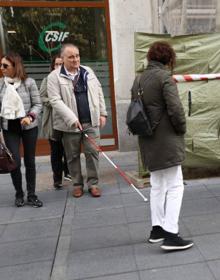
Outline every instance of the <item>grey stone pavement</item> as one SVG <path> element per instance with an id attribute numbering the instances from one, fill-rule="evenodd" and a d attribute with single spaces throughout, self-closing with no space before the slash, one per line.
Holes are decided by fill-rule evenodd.
<path id="1" fill-rule="evenodd" d="M 183 237 L 193 239 L 195 244 L 192 249 L 180 252 L 164 253 L 157 244 L 151 245 L 146 242 L 146 236 L 151 230 L 149 203 L 144 202 L 140 196 L 133 190 L 107 161 L 101 155 L 100 166 L 101 184 L 103 192 L 103 196 L 99 198 L 93 198 L 86 192 L 84 196 L 78 199 L 71 197 L 71 184 L 65 182 L 64 190 L 58 191 L 52 190 L 51 169 L 47 158 L 37 158 L 37 193 L 44 203 L 43 208 L 35 209 L 29 206 L 18 208 L 14 207 L 14 192 L 9 175 L 0 175 L 0 280 L 75 280 L 79 279 L 90 280 L 166 280 L 170 279 L 179 280 L 220 280 L 220 178 L 214 178 L 186 181 L 185 191 L 180 221 L 180 232 Z M 128 153 L 108 152 L 108 156 L 125 171 L 137 169 L 137 154 L 133 152 Z M 141 190 L 149 198 L 149 187 Z"/>

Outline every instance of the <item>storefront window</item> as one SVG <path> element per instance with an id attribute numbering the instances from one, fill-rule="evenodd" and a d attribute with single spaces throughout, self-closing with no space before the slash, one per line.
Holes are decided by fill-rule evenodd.
<path id="1" fill-rule="evenodd" d="M 36 80 L 39 87 L 42 80 L 49 72 L 49 67 L 52 56 L 59 52 L 62 43 L 74 43 L 79 47 L 81 56 L 81 63 L 90 66 L 94 70 L 100 81 L 103 87 L 108 112 L 109 116 L 107 126 L 102 131 L 102 135 L 112 135 L 113 133 L 111 100 L 110 91 L 109 64 L 107 53 L 106 22 L 105 13 L 105 9 L 100 7 L 84 8 L 75 7 L 61 8 L 44 8 L 4 7 L 0 7 L 0 35 L 1 47 L 0 52 L 5 52 L 9 50 L 15 50 L 23 57 L 28 74 Z"/>
<path id="2" fill-rule="evenodd" d="M 107 0 L 62 0 L 62 2 L 104 2 Z M 60 0 L 43 0 L 45 2 L 52 2 L 50 1 L 56 2 L 60 2 Z M 42 0 L 36 0 L 32 0 L 32 2 L 42 2 Z M 20 2 L 21 0 L 13 0 L 13 2 Z M 30 2 L 30 0 L 22 0 L 24 2 Z"/>
<path id="3" fill-rule="evenodd" d="M 2 20 L 4 33 L 1 36 L 2 42 L 5 49 L 14 49 L 22 55 L 25 60 L 32 61 L 41 61 L 50 60 L 53 55 L 59 50 L 62 43 L 69 42 L 73 42 L 79 46 L 81 54 L 83 60 L 88 61 L 103 61 L 107 60 L 107 53 L 104 9 L 100 8 L 19 8 L 11 7 L 9 8 L 2 8 Z"/>

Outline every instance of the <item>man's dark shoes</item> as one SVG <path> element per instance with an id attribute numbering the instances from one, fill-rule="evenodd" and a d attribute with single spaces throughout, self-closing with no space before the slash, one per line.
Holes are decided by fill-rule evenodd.
<path id="1" fill-rule="evenodd" d="M 165 236 L 165 233 L 162 227 L 158 226 L 153 226 L 151 231 L 150 236 L 148 239 L 148 242 L 151 243 L 157 243 L 163 241 Z"/>
<path id="2" fill-rule="evenodd" d="M 174 234 L 169 232 L 165 232 L 165 238 L 162 245 L 161 246 L 162 249 L 167 251 L 171 251 L 184 250 L 188 249 L 194 245 L 193 241 L 191 240 L 185 240 L 181 238 L 178 234 Z"/>
<path id="3" fill-rule="evenodd" d="M 23 198 L 19 198 L 19 197 L 15 199 L 15 206 L 19 207 L 23 207 L 24 205 L 24 199 Z"/>
<path id="4" fill-rule="evenodd" d="M 92 185 L 89 189 L 90 194 L 94 197 L 100 197 L 101 196 L 101 192 L 100 188 L 96 185 Z"/>
<path id="5" fill-rule="evenodd" d="M 37 197 L 29 197 L 27 200 L 27 204 L 35 208 L 38 208 L 43 206 L 42 200 L 41 202 Z"/>
<path id="6" fill-rule="evenodd" d="M 73 193 L 72 191 L 72 196 L 74 196 L 76 198 L 80 198 L 84 193 L 82 186 L 74 186 Z"/>

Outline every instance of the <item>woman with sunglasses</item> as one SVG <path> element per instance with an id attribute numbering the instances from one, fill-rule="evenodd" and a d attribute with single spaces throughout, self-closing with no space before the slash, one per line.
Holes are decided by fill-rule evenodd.
<path id="1" fill-rule="evenodd" d="M 11 172 L 12 181 L 16 192 L 15 197 L 15 204 L 18 208 L 24 206 L 24 192 L 22 186 L 21 159 L 20 148 L 20 143 L 22 140 L 24 155 L 25 174 L 27 191 L 27 204 L 36 207 L 41 207 L 43 204 L 35 194 L 36 182 L 35 153 L 38 130 L 38 124 L 37 119 L 42 107 L 39 92 L 35 81 L 31 78 L 27 77 L 20 55 L 16 53 L 11 52 L 2 56 L 1 59 L 0 69 L 3 76 L 0 80 L 0 96 L 1 118 L 1 126 L 6 145 L 12 153 L 13 156 L 17 164 L 17 168 Z"/>
<path id="2" fill-rule="evenodd" d="M 54 188 L 58 190 L 62 188 L 62 177 L 64 172 L 64 180 L 71 181 L 71 177 L 69 174 L 66 158 L 62 141 L 62 132 L 53 129 L 52 118 L 52 108 L 49 101 L 47 90 L 47 77 L 45 77 L 42 82 L 40 89 L 40 94 L 43 106 L 42 127 L 42 136 L 49 140 L 51 151 L 51 165 L 53 173 L 53 184 Z M 51 66 L 50 67 L 51 71 L 61 66 L 63 62 L 61 56 L 58 54 L 52 58 Z"/>

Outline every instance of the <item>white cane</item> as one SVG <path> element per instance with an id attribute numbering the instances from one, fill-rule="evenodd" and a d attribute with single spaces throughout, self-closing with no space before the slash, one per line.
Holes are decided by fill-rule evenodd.
<path id="1" fill-rule="evenodd" d="M 107 160 L 118 172 L 132 188 L 142 197 L 145 202 L 149 201 L 148 200 L 134 185 L 130 179 L 125 173 L 124 171 L 123 171 L 115 164 L 113 162 L 103 151 L 100 146 L 98 146 L 92 138 L 82 130 L 81 130 L 82 132 L 88 140 L 97 150 L 98 151 L 102 153 L 102 154 Z"/>

